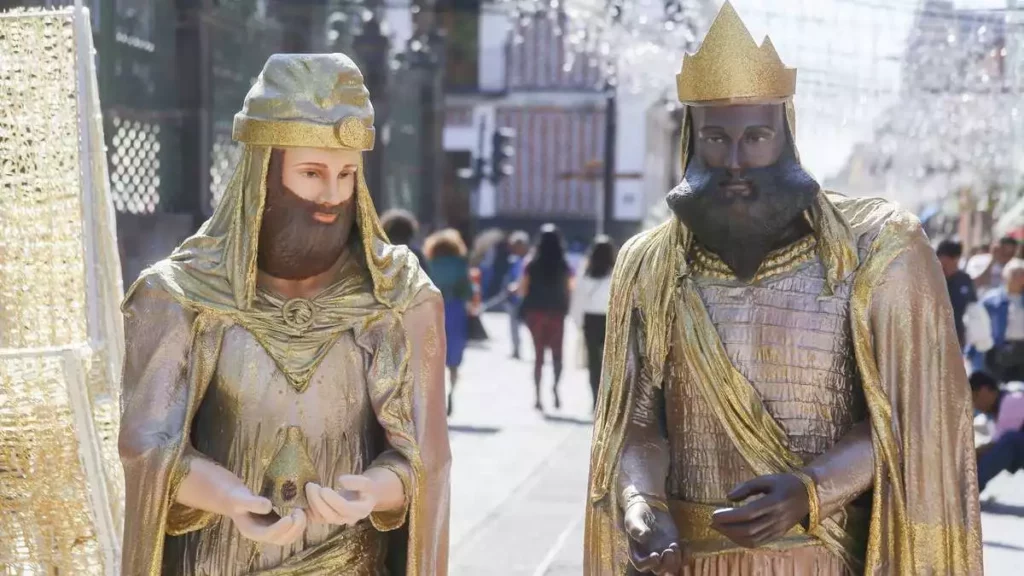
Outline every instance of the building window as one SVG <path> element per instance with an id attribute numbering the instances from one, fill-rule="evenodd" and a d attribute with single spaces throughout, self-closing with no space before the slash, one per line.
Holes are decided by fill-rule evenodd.
<path id="1" fill-rule="evenodd" d="M 450 92 L 474 92 L 478 90 L 479 42 L 479 27 L 481 7 L 481 0 L 439 0 L 437 9 L 441 26 L 446 32 L 446 49 L 445 78 L 446 90 Z"/>

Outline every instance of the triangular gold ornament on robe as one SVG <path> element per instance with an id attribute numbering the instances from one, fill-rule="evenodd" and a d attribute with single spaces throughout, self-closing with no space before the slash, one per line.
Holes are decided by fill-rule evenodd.
<path id="1" fill-rule="evenodd" d="M 796 86 L 796 70 L 785 67 L 768 36 L 759 47 L 730 2 L 726 1 L 712 24 L 699 49 L 695 54 L 684 56 L 682 68 L 677 77 L 677 88 L 679 100 L 684 104 L 695 105 L 714 103 L 731 103 L 781 101 L 794 95 Z"/>
<path id="2" fill-rule="evenodd" d="M 305 493 L 305 486 L 309 483 L 320 483 L 313 463 L 306 449 L 304 435 L 299 427 L 291 426 L 286 429 L 284 442 L 273 458 L 265 473 L 261 495 L 269 499 L 276 510 L 283 514 L 292 509 L 307 509 L 308 505 Z"/>

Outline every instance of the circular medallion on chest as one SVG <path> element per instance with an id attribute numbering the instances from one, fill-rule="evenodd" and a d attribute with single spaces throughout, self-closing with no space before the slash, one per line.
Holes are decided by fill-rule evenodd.
<path id="1" fill-rule="evenodd" d="M 288 327 L 299 330 L 304 330 L 313 324 L 314 318 L 314 310 L 312 302 L 304 298 L 293 298 L 285 303 L 282 309 L 282 315 L 285 323 Z"/>

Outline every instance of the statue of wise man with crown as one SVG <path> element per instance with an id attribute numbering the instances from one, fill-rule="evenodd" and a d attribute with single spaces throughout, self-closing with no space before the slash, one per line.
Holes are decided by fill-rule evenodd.
<path id="1" fill-rule="evenodd" d="M 874 198 L 847 198 L 821 189 L 800 163 L 794 141 L 796 70 L 786 68 L 767 37 L 759 47 L 727 1 L 696 54 L 685 56 L 677 82 L 679 98 L 687 107 L 681 146 L 685 180 L 666 197 L 674 218 L 632 239 L 623 249 L 615 269 L 603 373 L 592 455 L 586 528 L 585 573 L 589 575 L 655 574 L 872 575 L 981 574 L 978 496 L 969 391 L 942 273 L 918 220 L 892 203 Z"/>

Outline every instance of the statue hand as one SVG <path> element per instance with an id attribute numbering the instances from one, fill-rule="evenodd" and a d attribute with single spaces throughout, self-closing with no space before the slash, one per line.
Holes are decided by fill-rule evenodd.
<path id="1" fill-rule="evenodd" d="M 353 524 L 369 516 L 377 504 L 377 498 L 373 480 L 364 475 L 345 475 L 338 478 L 338 482 L 345 490 L 341 493 L 326 487 L 311 483 L 306 484 L 306 493 L 311 515 L 314 521 L 329 524 Z"/>
<path id="2" fill-rule="evenodd" d="M 296 509 L 288 516 L 282 518 L 272 512 L 272 506 L 268 499 L 256 496 L 246 490 L 246 495 L 239 490 L 229 495 L 232 512 L 229 516 L 240 533 L 246 538 L 257 542 L 285 546 L 297 541 L 304 532 L 306 525 L 306 514 L 300 509 Z"/>
<path id="3" fill-rule="evenodd" d="M 710 526 L 737 544 L 751 549 L 771 542 L 783 536 L 809 514 L 809 499 L 806 487 L 798 477 L 791 474 L 779 474 L 759 477 L 737 486 L 728 496 L 731 501 L 738 502 L 758 493 L 764 495 L 757 499 L 740 507 L 715 513 Z"/>
<path id="4" fill-rule="evenodd" d="M 652 509 L 647 503 L 638 502 L 630 505 L 625 511 L 624 522 L 629 542 L 629 551 L 631 563 L 639 571 L 668 576 L 681 574 L 685 559 L 685 550 L 681 545 L 676 526 L 670 515 L 661 510 Z"/>

